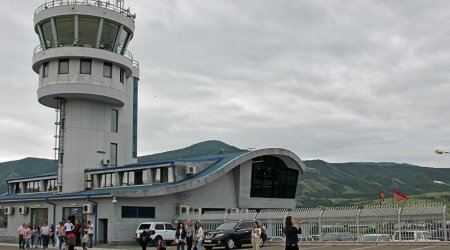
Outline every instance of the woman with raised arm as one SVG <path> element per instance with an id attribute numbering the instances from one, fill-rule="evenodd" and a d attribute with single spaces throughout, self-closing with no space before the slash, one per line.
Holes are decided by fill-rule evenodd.
<path id="1" fill-rule="evenodd" d="M 302 233 L 302 232 L 301 228 L 299 226 L 305 222 L 303 221 L 302 221 L 298 223 L 297 224 L 296 219 L 291 216 L 287 216 L 285 220 L 285 225 L 283 231 L 286 236 L 286 241 L 285 250 L 297 250 L 299 249 L 298 244 L 299 239 L 297 235 Z"/>

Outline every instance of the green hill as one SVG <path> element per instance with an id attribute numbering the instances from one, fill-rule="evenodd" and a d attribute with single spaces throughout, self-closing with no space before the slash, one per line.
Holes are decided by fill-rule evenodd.
<path id="1" fill-rule="evenodd" d="M 443 200 L 450 201 L 450 187 L 433 183 L 434 180 L 439 180 L 450 184 L 450 169 L 434 168 L 428 168 L 408 164 L 386 163 L 353 162 L 347 163 L 329 163 L 319 160 L 304 161 L 308 167 L 319 170 L 321 174 L 306 173 L 299 178 L 297 189 L 297 205 L 303 207 L 353 205 L 372 203 L 378 203 L 377 197 L 380 191 L 384 191 L 387 198 L 391 197 L 390 193 L 393 187 L 398 188 L 414 200 L 424 201 L 429 200 L 434 202 Z M 21 160 L 0 163 L 0 194 L 7 191 L 5 180 L 10 178 L 37 175 L 57 172 L 57 161 L 35 158 L 26 158 Z M 240 151 L 245 151 L 218 141 L 205 141 L 185 148 L 151 155 L 142 156 L 138 158 L 138 162 L 161 161 Z"/>
<path id="2" fill-rule="evenodd" d="M 0 163 L 0 194 L 7 192 L 7 186 L 5 180 L 7 179 L 20 177 L 27 176 L 31 176 L 57 172 L 57 161 L 47 159 L 37 158 L 32 158 L 30 157 L 19 160 Z"/>
<path id="3" fill-rule="evenodd" d="M 141 162 L 162 161 L 166 160 L 170 160 L 186 158 L 191 158 L 199 156 L 212 155 L 223 153 L 229 153 L 233 152 L 246 151 L 241 149 L 231 146 L 220 141 L 212 140 L 210 141 L 206 141 L 195 144 L 185 148 L 151 155 L 143 156 L 139 157 L 138 161 Z"/>

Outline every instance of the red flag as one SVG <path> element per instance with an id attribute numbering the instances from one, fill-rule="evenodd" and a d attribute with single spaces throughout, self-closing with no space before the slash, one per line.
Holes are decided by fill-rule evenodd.
<path id="1" fill-rule="evenodd" d="M 408 200 L 408 197 L 399 190 L 397 188 L 393 188 L 392 190 L 393 194 L 393 197 L 395 197 L 401 200 L 406 201 Z"/>

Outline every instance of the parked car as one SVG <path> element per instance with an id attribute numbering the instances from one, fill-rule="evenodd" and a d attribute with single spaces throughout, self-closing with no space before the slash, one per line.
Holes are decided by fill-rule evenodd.
<path id="1" fill-rule="evenodd" d="M 393 240 L 396 241 L 440 241 L 434 238 L 433 238 L 432 234 L 430 231 L 410 230 L 406 230 L 399 232 L 400 231 L 395 231 L 393 236 Z M 401 240 L 400 238 L 401 235 Z"/>
<path id="2" fill-rule="evenodd" d="M 390 236 L 391 235 L 385 234 L 365 234 L 358 237 L 358 241 L 371 241 L 375 242 L 386 241 L 390 241 L 392 240 Z"/>
<path id="3" fill-rule="evenodd" d="M 136 230 L 134 238 L 137 240 L 139 239 L 140 235 L 143 230 L 151 230 L 155 232 L 150 237 L 151 242 L 156 242 L 157 239 L 160 239 L 166 242 L 166 243 L 170 243 L 175 240 L 175 229 L 170 222 L 144 222 L 142 223 L 140 223 L 140 224 Z"/>
<path id="4" fill-rule="evenodd" d="M 240 220 L 238 221 L 234 220 L 232 221 L 227 221 L 218 226 L 215 230 L 211 231 L 206 231 L 204 234 L 204 239 L 202 245 L 206 248 L 204 249 L 210 250 L 214 247 L 223 246 L 228 249 L 240 248 L 244 244 L 251 244 L 251 236 L 254 220 Z M 261 248 L 267 239 L 266 231 L 261 226 L 262 230 L 260 245 Z"/>
<path id="5" fill-rule="evenodd" d="M 320 240 L 325 241 L 355 241 L 356 239 L 355 235 L 354 235 L 350 233 L 326 233 L 321 236 Z"/>

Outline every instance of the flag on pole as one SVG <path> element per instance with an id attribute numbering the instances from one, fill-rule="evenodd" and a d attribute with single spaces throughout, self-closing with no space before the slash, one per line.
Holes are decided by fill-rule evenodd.
<path id="1" fill-rule="evenodd" d="M 407 199 L 409 198 L 398 189 L 397 188 L 393 188 L 392 190 L 393 194 L 393 197 L 397 197 L 395 198 L 405 201 L 409 200 Z"/>

